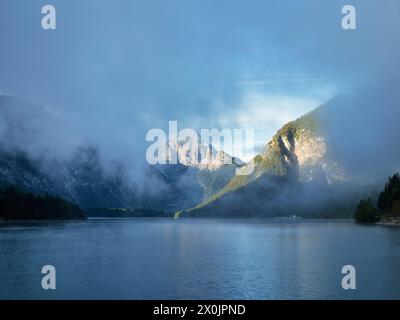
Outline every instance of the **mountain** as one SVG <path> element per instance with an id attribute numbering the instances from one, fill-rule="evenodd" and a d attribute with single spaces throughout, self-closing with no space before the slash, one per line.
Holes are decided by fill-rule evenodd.
<path id="1" fill-rule="evenodd" d="M 150 166 L 145 166 L 145 174 L 140 186 L 135 183 L 131 183 L 127 178 L 127 169 L 121 165 L 111 169 L 105 170 L 100 162 L 98 149 L 80 147 L 70 159 L 62 161 L 58 160 L 37 159 L 21 151 L 0 151 L 0 188 L 4 188 L 10 185 L 16 186 L 18 189 L 40 195 L 50 194 L 59 196 L 74 203 L 78 204 L 83 208 L 145 208 L 149 209 L 171 211 L 183 208 L 185 204 L 192 205 L 197 201 L 201 200 L 201 196 L 191 202 L 192 191 L 183 189 L 182 179 L 175 181 L 165 176 L 155 168 Z"/>
<path id="2" fill-rule="evenodd" d="M 227 165 L 232 165 L 236 167 L 241 167 L 244 163 L 239 158 L 231 156 L 225 152 L 216 150 L 211 144 L 206 143 L 199 138 L 197 139 L 188 139 L 184 141 L 177 141 L 171 140 L 167 142 L 166 154 L 163 157 L 168 165 L 173 161 L 175 153 L 177 162 L 183 165 L 199 169 L 217 170 Z"/>
<path id="3" fill-rule="evenodd" d="M 332 109 L 337 110 L 337 105 L 342 106 L 347 97 L 339 97 L 296 120 L 288 123 L 279 130 L 266 145 L 262 152 L 241 168 L 242 174 L 236 175 L 219 191 L 213 194 L 195 207 L 185 211 L 177 212 L 176 216 L 275 216 L 296 214 L 306 216 L 326 216 L 351 215 L 355 206 L 357 197 L 374 189 L 369 183 L 360 184 L 358 180 L 359 172 L 350 169 L 338 147 L 337 141 L 332 141 L 335 131 L 341 124 L 332 117 Z"/>
<path id="4" fill-rule="evenodd" d="M 125 204 L 129 203 L 128 197 L 120 186 L 117 176 L 105 176 L 102 171 L 97 161 L 94 149 L 81 149 L 73 159 L 64 162 L 35 159 L 24 152 L 14 150 L 0 151 L 0 186 L 12 185 L 17 187 L 22 190 L 42 195 L 47 194 L 57 195 L 85 207 L 95 205 L 104 205 L 111 206 Z"/>
<path id="5" fill-rule="evenodd" d="M 68 123 L 62 118 L 37 105 L 16 97 L 0 95 L 0 187 L 4 189 L 8 186 L 12 185 L 23 191 L 39 195 L 54 195 L 77 204 L 83 208 L 94 207 L 122 207 L 135 208 L 148 205 L 152 208 L 167 208 L 166 202 L 179 204 L 176 188 L 173 184 L 159 176 L 156 171 L 146 168 L 146 181 L 151 181 L 165 190 L 165 194 L 152 194 L 144 188 L 139 188 L 127 179 L 128 169 L 120 163 L 106 169 L 101 160 L 100 152 L 95 146 L 83 145 L 72 148 L 64 144 L 69 140 L 66 132 L 57 128 L 68 128 Z M 63 149 L 68 149 L 68 154 L 61 157 L 52 156 Z M 170 206 L 169 211 L 180 207 Z"/>
<path id="6" fill-rule="evenodd" d="M 167 152 L 165 164 L 156 165 L 157 170 L 163 173 L 169 179 L 176 182 L 186 190 L 191 190 L 192 198 L 198 199 L 197 203 L 207 198 L 222 189 L 230 180 L 234 176 L 237 169 L 245 164 L 237 157 L 233 157 L 223 151 L 217 151 L 212 145 L 199 141 L 194 141 L 190 139 L 187 141 L 169 141 L 167 144 Z M 173 154 L 176 155 L 177 164 L 171 163 L 174 158 Z"/>
<path id="7" fill-rule="evenodd" d="M 189 156 L 194 153 L 194 143 L 169 143 L 169 154 L 176 152 L 178 156 L 178 163 L 174 164 L 170 163 L 151 166 L 147 164 L 136 164 L 131 168 L 121 162 L 106 166 L 102 163 L 100 151 L 93 145 L 64 146 L 58 141 L 66 141 L 60 136 L 52 141 L 59 128 L 67 127 L 65 120 L 40 107 L 22 99 L 3 95 L 0 99 L 0 189 L 12 185 L 24 191 L 40 195 L 49 194 L 59 196 L 84 208 L 138 208 L 167 211 L 174 211 L 191 207 L 222 188 L 235 175 L 235 169 L 242 165 L 241 161 L 226 154 L 215 150 L 211 145 L 199 144 L 197 152 L 207 155 L 198 165 Z M 53 157 L 49 151 L 49 142 L 58 148 L 56 152 L 68 149 L 68 154 L 63 157 Z M 140 181 L 130 181 L 129 175 L 141 176 Z"/>

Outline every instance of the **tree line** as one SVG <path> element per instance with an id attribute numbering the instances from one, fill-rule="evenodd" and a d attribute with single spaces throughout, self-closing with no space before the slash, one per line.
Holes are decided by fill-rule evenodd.
<path id="1" fill-rule="evenodd" d="M 393 217 L 400 216 L 400 176 L 398 173 L 388 178 L 388 179 L 383 190 L 379 195 L 376 204 L 369 198 L 361 200 L 358 205 L 356 209 L 355 216 L 355 221 L 362 223 L 374 223 L 379 221 L 384 218 L 389 217 Z"/>
<path id="2" fill-rule="evenodd" d="M 16 188 L 14 186 L 10 186 L 0 191 L 0 219 L 13 220 L 53 220 L 76 219 L 85 219 L 85 213 L 77 205 L 65 200 L 60 197 L 49 195 L 35 195 L 29 192 L 25 192 Z"/>

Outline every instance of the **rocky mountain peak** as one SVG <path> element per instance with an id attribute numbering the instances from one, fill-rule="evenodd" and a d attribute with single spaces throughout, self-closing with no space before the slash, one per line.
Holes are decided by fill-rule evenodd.
<path id="1" fill-rule="evenodd" d="M 171 140 L 167 142 L 167 153 L 165 157 L 167 164 L 176 163 L 173 159 L 176 159 L 178 163 L 185 165 L 185 166 L 199 169 L 216 170 L 228 165 L 240 167 L 243 163 L 239 158 L 231 156 L 227 152 L 217 150 L 209 143 L 193 141 L 193 139 L 189 139 L 185 141 L 177 141 Z"/>

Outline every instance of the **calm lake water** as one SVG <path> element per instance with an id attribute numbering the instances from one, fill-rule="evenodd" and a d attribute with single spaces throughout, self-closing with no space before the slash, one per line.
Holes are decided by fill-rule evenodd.
<path id="1" fill-rule="evenodd" d="M 400 298 L 400 227 L 360 226 L 348 221 L 217 220 L 173 219 L 127 219 L 123 220 L 93 220 L 63 223 L 38 223 L 0 224 L 0 299 L 221 299 L 396 299 Z M 46 291 L 41 288 L 41 267 L 48 264 L 54 265 L 57 272 L 57 290 Z M 341 267 L 349 264 L 355 266 L 357 271 L 357 290 L 343 290 L 341 286 Z"/>

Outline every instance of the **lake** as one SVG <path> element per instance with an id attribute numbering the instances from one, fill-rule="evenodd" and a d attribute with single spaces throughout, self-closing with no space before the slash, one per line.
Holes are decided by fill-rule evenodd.
<path id="1" fill-rule="evenodd" d="M 264 220 L 162 219 L 91 219 L 86 221 L 72 222 L 52 222 L 0 223 L 0 299 L 396 299 L 400 298 L 400 227 L 360 226 L 348 221 Z M 41 270 L 44 265 L 53 265 L 56 269 L 57 290 L 43 290 L 41 286 L 42 277 Z M 344 290 L 341 286 L 342 275 L 341 270 L 344 265 L 353 265 L 356 269 L 356 290 Z"/>

